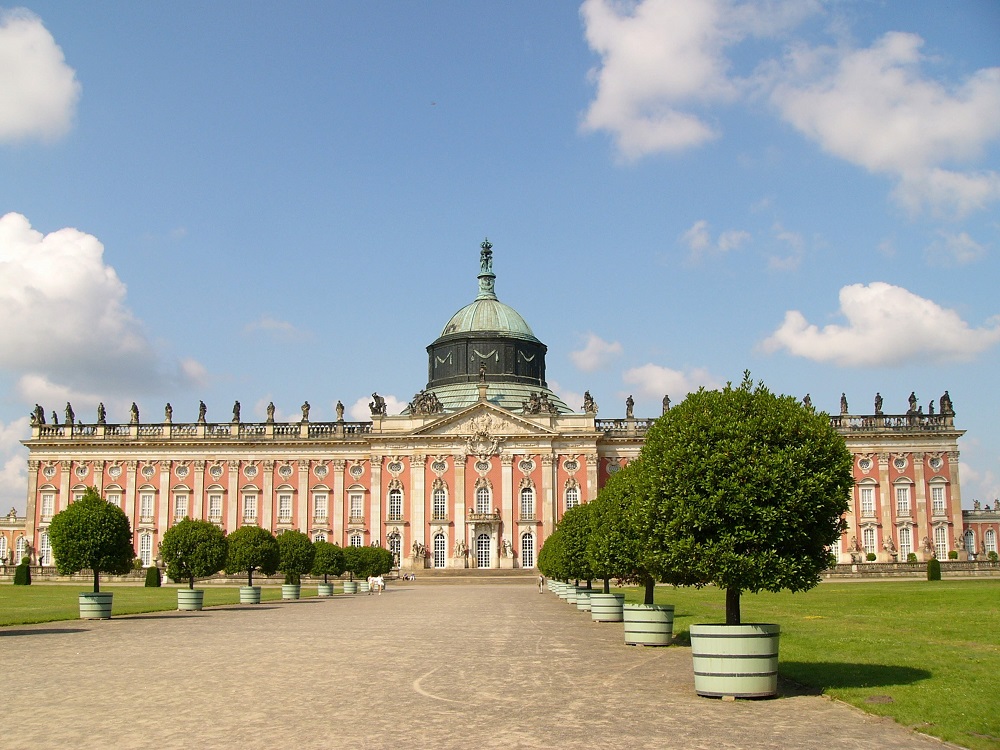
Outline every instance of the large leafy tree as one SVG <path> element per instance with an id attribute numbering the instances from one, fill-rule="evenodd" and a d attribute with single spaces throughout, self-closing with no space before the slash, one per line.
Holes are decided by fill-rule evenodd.
<path id="1" fill-rule="evenodd" d="M 564 544 L 564 535 L 558 527 L 544 540 L 538 556 L 538 568 L 546 577 L 558 580 L 568 580 L 569 576 L 566 571 Z"/>
<path id="2" fill-rule="evenodd" d="M 92 487 L 86 490 L 82 498 L 74 502 L 52 518 L 48 531 L 58 572 L 62 575 L 69 575 L 86 569 L 93 572 L 93 589 L 95 593 L 100 591 L 100 573 L 125 574 L 131 570 L 134 553 L 132 545 L 132 533 L 128 519 L 121 509 L 102 499 L 96 488 Z"/>
<path id="3" fill-rule="evenodd" d="M 622 582 L 637 583 L 644 587 L 644 604 L 653 605 L 654 589 L 657 580 L 680 584 L 682 577 L 660 567 L 658 556 L 652 553 L 650 545 L 651 515 L 647 512 L 650 494 L 641 462 L 633 461 L 609 479 L 590 505 L 590 533 L 587 545 L 587 555 L 596 576 L 604 579 L 604 592 L 609 593 L 609 578 L 615 578 Z"/>
<path id="4" fill-rule="evenodd" d="M 310 572 L 314 563 L 315 553 L 315 548 L 313 543 L 305 533 L 295 530 L 286 530 L 277 536 L 277 541 L 279 549 L 279 559 L 278 570 L 286 575 L 286 583 L 299 585 L 302 574 Z"/>
<path id="5" fill-rule="evenodd" d="M 563 571 L 566 577 L 587 582 L 589 588 L 591 582 L 595 575 L 587 554 L 587 546 L 591 531 L 589 519 L 590 513 L 589 504 L 582 504 L 567 510 L 558 524 L 558 528 L 562 535 L 563 551 L 562 555 Z"/>
<path id="6" fill-rule="evenodd" d="M 740 386 L 711 391 L 701 389 L 662 416 L 650 429 L 641 453 L 649 494 L 645 510 L 650 516 L 651 544 L 656 564 L 695 585 L 715 584 L 726 591 L 726 623 L 739 625 L 741 592 L 806 590 L 816 585 L 829 560 L 828 547 L 841 536 L 852 483 L 852 460 L 843 438 L 831 427 L 828 416 L 805 406 L 793 397 L 773 395 L 762 383 L 754 385 L 747 371 Z"/>
<path id="7" fill-rule="evenodd" d="M 227 561 L 228 549 L 227 539 L 219 527 L 207 521 L 186 518 L 167 530 L 164 534 L 161 545 L 161 553 L 166 564 L 168 576 L 176 581 L 187 580 L 190 589 L 194 589 L 194 579 L 213 575 L 223 569 Z"/>
<path id="8" fill-rule="evenodd" d="M 230 533 L 227 538 L 229 548 L 225 568 L 227 574 L 246 572 L 248 576 L 248 586 L 253 586 L 252 580 L 255 570 L 265 575 L 271 575 L 277 570 L 280 552 L 277 541 L 270 532 L 257 526 L 245 525 Z"/>
<path id="9" fill-rule="evenodd" d="M 312 575 L 323 575 L 324 584 L 328 582 L 328 575 L 340 576 L 345 570 L 344 551 L 340 546 L 326 541 L 318 541 L 314 543 L 315 554 L 312 571 Z"/>

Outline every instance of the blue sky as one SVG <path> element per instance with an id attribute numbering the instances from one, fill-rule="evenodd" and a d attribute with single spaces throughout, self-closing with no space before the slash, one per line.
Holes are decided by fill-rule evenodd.
<path id="1" fill-rule="evenodd" d="M 518 309 L 548 347 L 548 382 L 573 407 L 590 389 L 604 417 L 624 416 L 624 397 L 634 394 L 637 416 L 657 416 L 664 392 L 678 403 L 688 391 L 739 379 L 746 368 L 776 391 L 811 397 L 819 408 L 835 412 L 844 391 L 853 414 L 871 413 L 876 391 L 890 413 L 903 413 L 912 390 L 923 407 L 949 389 L 961 429 L 963 504 L 1000 497 L 1000 425 L 996 381 L 1000 363 L 1000 66 L 1000 5 L 990 0 L 940 2 L 602 2 L 582 3 L 38 2 L 0 14 L 0 504 L 24 509 L 27 414 L 36 402 L 62 415 L 67 399 L 85 422 L 103 400 L 111 421 L 126 421 L 134 399 L 145 421 L 160 421 L 168 400 L 176 421 L 193 421 L 203 399 L 210 419 L 228 421 L 237 398 L 245 420 L 260 419 L 272 399 L 279 419 L 295 419 L 307 398 L 315 420 L 332 419 L 338 398 L 357 419 L 376 389 L 397 410 L 427 383 L 426 348 L 454 312 L 475 297 L 479 242 L 493 241 L 498 297 Z"/>

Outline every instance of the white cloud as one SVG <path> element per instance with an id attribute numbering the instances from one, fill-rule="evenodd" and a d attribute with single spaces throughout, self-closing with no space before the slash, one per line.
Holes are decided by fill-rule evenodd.
<path id="1" fill-rule="evenodd" d="M 843 287 L 840 292 L 840 314 L 848 321 L 846 326 L 832 324 L 821 328 L 809 323 L 799 310 L 787 311 L 782 325 L 760 345 L 765 352 L 773 352 L 784 349 L 793 355 L 820 362 L 831 362 L 843 366 L 869 366 L 898 365 L 911 362 L 966 360 L 1000 342 L 1000 319 L 993 318 L 985 327 L 973 329 L 953 310 L 946 309 L 905 289 L 882 282 L 875 282 L 869 285 L 856 284 Z"/>
<path id="2" fill-rule="evenodd" d="M 702 219 L 697 221 L 681 235 L 680 241 L 690 249 L 689 261 L 696 262 L 706 255 L 711 254 L 724 254 L 737 249 L 750 240 L 751 236 L 749 232 L 742 230 L 727 230 L 722 232 L 714 242 L 711 237 L 710 226 L 707 220 Z"/>
<path id="3" fill-rule="evenodd" d="M 248 324 L 244 328 L 244 334 L 252 334 L 258 332 L 264 333 L 276 340 L 293 341 L 301 341 L 311 337 L 308 333 L 295 327 L 292 323 L 274 318 L 264 313 L 259 319 Z"/>
<path id="4" fill-rule="evenodd" d="M 963 457 L 960 461 L 960 472 L 962 483 L 963 506 L 971 509 L 973 500 L 979 500 L 984 507 L 988 503 L 992 508 L 998 498 L 1000 500 L 1000 477 L 993 471 L 989 469 L 981 471 L 971 464 Z"/>
<path id="5" fill-rule="evenodd" d="M 350 406 L 347 409 L 348 416 L 354 421 L 370 421 L 372 417 L 369 404 L 372 400 L 371 397 L 361 397 Z M 409 401 L 402 401 L 398 399 L 393 395 L 388 395 L 380 394 L 385 399 L 387 415 L 391 416 L 400 414 L 404 409 L 408 408 Z"/>
<path id="6" fill-rule="evenodd" d="M 582 406 L 584 398 L 582 393 L 564 389 L 560 383 L 549 379 L 548 384 L 550 389 L 555 393 L 572 409 L 577 412 L 582 411 Z"/>
<path id="7" fill-rule="evenodd" d="M 894 197 L 913 212 L 927 206 L 937 211 L 962 215 L 1000 198 L 1000 176 L 993 172 L 956 172 L 942 165 L 971 163 L 982 154 L 986 145 L 1000 135 L 1000 68 L 981 69 L 956 86 L 948 87 L 924 75 L 921 69 L 923 39 L 913 33 L 889 32 L 868 49 L 796 48 L 788 55 L 781 71 L 771 65 L 766 86 L 773 86 L 770 97 L 784 119 L 831 154 L 872 171 L 898 179 Z"/>
<path id="8" fill-rule="evenodd" d="M 38 17 L 22 9 L 12 11 L 0 11 L 0 142 L 11 142 L 27 138 L 53 139 L 65 134 L 71 127 L 80 91 L 74 70 L 66 64 L 62 51 Z"/>
<path id="9" fill-rule="evenodd" d="M 0 422 L 0 512 L 5 513 L 12 505 L 19 513 L 23 513 L 26 505 L 27 469 L 26 465 L 27 451 L 20 444 L 20 440 L 30 436 L 29 417 L 25 416 L 6 424 Z"/>
<path id="10" fill-rule="evenodd" d="M 152 346 L 142 326 L 126 304 L 126 288 L 113 268 L 103 261 L 103 246 L 95 237 L 69 227 L 44 235 L 33 229 L 25 216 L 10 212 L 0 218 L 0 369 L 9 371 L 21 378 L 18 388 L 24 398 L 33 399 L 32 393 L 64 392 L 77 397 L 126 391 L 138 393 L 154 391 L 166 385 L 185 384 L 204 379 L 204 368 L 192 359 L 173 364 L 162 359 Z"/>
<path id="11" fill-rule="evenodd" d="M 702 386 L 712 389 L 721 387 L 724 383 L 721 379 L 713 375 L 703 368 L 696 368 L 685 371 L 676 370 L 650 363 L 623 372 L 623 382 L 634 387 L 634 393 L 643 398 L 652 398 L 660 405 L 664 395 L 669 395 L 673 404 L 679 403 L 689 393 L 696 391 Z"/>
<path id="12" fill-rule="evenodd" d="M 938 239 L 927 248 L 926 254 L 929 261 L 933 264 L 944 266 L 959 266 L 974 262 L 986 256 L 986 248 L 975 240 L 966 232 L 951 233 L 943 230 L 938 230 Z"/>
<path id="13" fill-rule="evenodd" d="M 800 265 L 804 254 L 805 244 L 802 234 L 785 229 L 781 224 L 776 222 L 771 229 L 775 239 L 786 247 L 788 253 L 783 256 L 773 255 L 769 257 L 769 266 L 772 270 L 789 271 L 797 269 Z"/>
<path id="14" fill-rule="evenodd" d="M 587 333 L 586 338 L 586 343 L 583 349 L 570 352 L 570 359 L 578 369 L 584 372 L 591 372 L 607 368 L 614 359 L 622 354 L 623 348 L 620 342 L 608 342 L 593 333 Z"/>

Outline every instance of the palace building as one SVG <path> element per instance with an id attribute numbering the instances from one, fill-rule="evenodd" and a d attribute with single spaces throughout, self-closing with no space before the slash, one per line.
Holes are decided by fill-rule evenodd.
<path id="1" fill-rule="evenodd" d="M 454 314 L 428 348 L 428 381 L 401 415 L 388 415 L 383 397 L 372 393 L 370 421 L 345 421 L 339 402 L 336 422 L 313 422 L 305 402 L 300 422 L 275 423 L 271 406 L 266 422 L 243 422 L 237 401 L 231 422 L 207 422 L 203 403 L 196 423 L 175 423 L 168 403 L 162 422 L 142 422 L 134 404 L 128 423 L 109 423 L 102 404 L 95 424 L 78 423 L 68 403 L 64 424 L 47 423 L 41 406 L 33 415 L 29 448 L 26 516 L 0 519 L 0 557 L 17 560 L 27 553 L 38 565 L 52 565 L 47 529 L 52 517 L 91 486 L 125 511 L 133 527 L 137 558 L 153 565 L 164 530 L 185 517 L 210 520 L 229 532 L 251 523 L 278 533 L 292 528 L 341 545 L 381 545 L 391 550 L 402 568 L 533 568 L 541 545 L 567 509 L 592 499 L 609 476 L 637 457 L 652 418 L 635 418 L 629 397 L 624 418 L 601 419 L 589 394 L 578 411 L 566 404 L 546 385 L 546 347 L 519 313 L 496 298 L 491 243 L 481 244 L 477 297 Z M 883 415 L 878 396 L 874 415 L 850 415 L 842 398 L 840 414 L 830 417 L 855 456 L 856 485 L 848 529 L 835 552 L 841 562 L 859 561 L 871 552 L 881 561 L 948 557 L 953 550 L 963 559 L 997 550 L 1000 512 L 961 510 L 957 438 L 951 399 L 945 392 L 937 412 L 917 409 L 914 395 L 907 414 Z"/>

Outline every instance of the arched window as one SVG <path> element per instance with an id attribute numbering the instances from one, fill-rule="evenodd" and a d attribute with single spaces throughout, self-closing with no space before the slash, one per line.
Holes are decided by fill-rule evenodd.
<path id="1" fill-rule="evenodd" d="M 947 531 L 944 526 L 939 526 L 934 529 L 934 535 L 935 555 L 939 560 L 943 560 L 947 559 L 948 548 Z"/>
<path id="2" fill-rule="evenodd" d="M 534 567 L 534 538 L 532 534 L 528 533 L 521 536 L 521 548 L 520 555 L 522 568 L 530 568 Z"/>
<path id="3" fill-rule="evenodd" d="M 489 488 L 484 485 L 480 485 L 476 491 L 476 513 L 491 513 L 491 494 Z"/>
<path id="4" fill-rule="evenodd" d="M 4 536 L 0 535 L 0 560 L 4 561 L 8 564 L 11 562 L 7 560 L 8 552 L 8 539 Z"/>
<path id="5" fill-rule="evenodd" d="M 144 533 L 140 535 L 139 542 L 139 558 L 141 559 L 143 567 L 149 567 L 152 563 L 152 535 L 148 533 Z"/>
<path id="6" fill-rule="evenodd" d="M 399 489 L 393 489 L 388 492 L 389 521 L 401 521 L 403 513 L 403 492 Z"/>
<path id="7" fill-rule="evenodd" d="M 520 497 L 520 518 L 523 520 L 534 520 L 535 516 L 534 497 L 534 490 L 530 487 L 525 487 L 521 490 Z"/>
<path id="8" fill-rule="evenodd" d="M 52 564 L 51 553 L 51 549 L 49 537 L 46 531 L 42 531 L 40 537 L 40 541 L 38 557 L 38 564 L 42 566 L 49 566 Z"/>
<path id="9" fill-rule="evenodd" d="M 389 539 L 389 550 L 393 558 L 393 566 L 397 568 L 399 567 L 401 556 L 402 542 L 401 537 L 398 533 L 390 536 Z"/>
<path id="10" fill-rule="evenodd" d="M 433 490 L 432 499 L 432 520 L 437 521 L 443 521 L 447 520 L 447 496 L 444 488 L 440 487 Z"/>
<path id="11" fill-rule="evenodd" d="M 987 554 L 990 552 L 997 552 L 997 548 L 996 535 L 993 529 L 987 529 L 984 535 L 984 543 Z"/>
<path id="12" fill-rule="evenodd" d="M 322 532 L 317 532 L 314 536 L 314 542 L 327 542 L 327 537 L 326 533 L 321 531 Z"/>
<path id="13" fill-rule="evenodd" d="M 913 552 L 912 539 L 912 532 L 910 527 L 901 527 L 898 532 L 899 540 L 899 559 L 905 562 L 909 554 Z"/>
<path id="14" fill-rule="evenodd" d="M 361 533 L 350 534 L 349 541 L 349 545 L 353 547 L 363 547 L 363 539 Z"/>
<path id="15" fill-rule="evenodd" d="M 27 542 L 24 536 L 20 536 L 16 541 L 15 546 L 15 563 L 19 565 L 21 561 L 25 556 L 27 552 Z"/>
<path id="16" fill-rule="evenodd" d="M 492 557 L 491 558 L 492 546 L 491 537 L 487 534 L 480 534 L 476 540 L 476 559 L 478 568 L 487 568 L 491 567 Z"/>
<path id="17" fill-rule="evenodd" d="M 967 552 L 974 555 L 976 551 L 975 540 L 975 536 L 973 531 L 970 529 L 965 531 L 964 538 L 964 545 Z"/>
<path id="18" fill-rule="evenodd" d="M 290 523 L 292 519 L 293 507 L 293 492 L 288 485 L 278 488 L 278 493 L 277 497 L 278 503 L 278 510 L 277 519 L 279 523 Z"/>
<path id="19" fill-rule="evenodd" d="M 567 510 L 575 507 L 579 505 L 579 501 L 580 495 L 578 486 L 570 486 L 566 488 L 565 495 L 565 506 Z"/>
<path id="20" fill-rule="evenodd" d="M 863 529 L 862 537 L 863 537 L 862 541 L 864 552 L 867 554 L 877 553 L 876 546 L 876 532 L 874 527 L 867 527 Z"/>
<path id="21" fill-rule="evenodd" d="M 446 564 L 446 539 L 444 533 L 436 533 L 433 538 L 433 568 L 444 568 Z"/>

